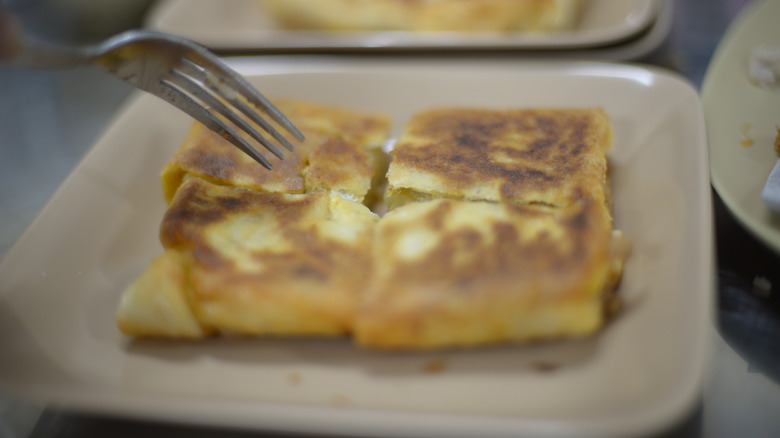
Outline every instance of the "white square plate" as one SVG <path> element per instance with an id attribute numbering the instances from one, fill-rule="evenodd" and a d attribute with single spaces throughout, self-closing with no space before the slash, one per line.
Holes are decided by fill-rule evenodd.
<path id="1" fill-rule="evenodd" d="M 389 113 L 399 127 L 416 111 L 440 106 L 517 107 L 603 107 L 612 116 L 616 138 L 610 157 L 615 222 L 634 243 L 621 288 L 626 307 L 603 332 L 588 340 L 422 353 L 394 353 L 359 350 L 347 340 L 289 339 L 216 339 L 203 342 L 169 342 L 127 339 L 115 327 L 114 312 L 121 292 L 161 250 L 156 233 L 165 208 L 158 174 L 185 136 L 191 120 L 152 96 L 137 94 L 69 178 L 0 265 L 0 390 L 89 410 L 151 419 L 261 429 L 374 436 L 474 436 L 621 437 L 657 431 L 683 418 L 698 401 L 713 320 L 713 259 L 710 199 L 702 109 L 695 90 L 675 76 L 660 70 L 600 63 L 524 63 L 494 60 L 476 65 L 455 60 L 430 62 L 397 59 L 281 58 L 235 60 L 234 65 L 268 95 L 306 99 Z"/>
<path id="2" fill-rule="evenodd" d="M 184 36 L 215 49 L 296 49 L 319 50 L 352 49 L 393 49 L 416 50 L 443 49 L 546 49 L 550 50 L 590 48 L 620 43 L 638 35 L 652 25 L 660 13 L 662 4 L 672 2 L 667 0 L 585 0 L 582 13 L 574 30 L 536 34 L 519 32 L 509 33 L 475 33 L 445 32 L 437 33 L 379 32 L 354 32 L 332 33 L 298 30 L 289 30 L 279 27 L 272 18 L 266 15 L 256 0 L 232 0 L 226 3 L 209 0 L 164 0 L 152 9 L 146 21 L 147 27 Z"/>

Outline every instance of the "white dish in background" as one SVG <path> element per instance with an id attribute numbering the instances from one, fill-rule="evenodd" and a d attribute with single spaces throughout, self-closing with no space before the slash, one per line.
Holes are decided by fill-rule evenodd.
<path id="1" fill-rule="evenodd" d="M 538 60 L 553 59 L 582 60 L 617 61 L 639 61 L 650 55 L 661 46 L 669 35 L 672 28 L 674 17 L 674 4 L 670 1 L 661 1 L 659 5 L 658 15 L 649 28 L 630 39 L 619 43 L 609 45 L 578 49 L 540 50 L 528 50 L 523 53 L 526 58 Z"/>
<path id="2" fill-rule="evenodd" d="M 743 225 L 768 246 L 780 253 L 780 215 L 774 213 L 762 202 L 760 195 L 767 178 L 778 158 L 773 146 L 780 122 L 780 87 L 773 90 L 763 89 L 752 83 L 748 74 L 748 64 L 751 52 L 757 46 L 780 48 L 780 28 L 776 19 L 780 16 L 780 1 L 770 1 L 758 1 L 745 7 L 725 34 L 715 53 L 706 73 L 702 87 L 702 96 L 707 122 L 711 168 L 712 184 L 728 208 Z"/>
<path id="3" fill-rule="evenodd" d="M 588 340 L 423 353 L 374 352 L 357 349 L 347 340 L 289 339 L 216 339 L 203 342 L 160 342 L 126 339 L 115 326 L 114 313 L 121 292 L 161 250 L 156 234 L 164 209 L 158 173 L 186 135 L 191 120 L 163 102 L 149 95 L 136 95 L 0 264 L 0 392 L 57 402 L 77 409 L 149 419 L 266 430 L 372 436 L 448 436 L 623 437 L 656 432 L 684 418 L 698 403 L 713 322 L 713 267 L 711 209 L 703 115 L 696 91 L 685 82 L 661 70 L 601 63 L 525 63 L 509 60 L 472 63 L 455 60 L 419 61 L 397 58 L 368 60 L 335 58 L 277 57 L 266 59 L 248 58 L 230 61 L 267 95 L 311 100 L 388 113 L 400 127 L 415 111 L 441 106 L 518 107 L 603 107 L 613 118 L 615 141 L 610 157 L 615 222 L 634 243 L 621 288 L 626 307 L 603 332 Z"/>
<path id="4" fill-rule="evenodd" d="M 228 2 L 217 2 L 209 0 L 164 0 L 154 7 L 145 22 L 148 28 L 180 35 L 194 40 L 215 49 L 247 50 L 251 49 L 278 50 L 302 49 L 315 50 L 403 49 L 408 50 L 451 49 L 542 49 L 553 50 L 590 48 L 615 44 L 639 35 L 653 24 L 663 3 L 672 3 L 665 0 L 586 0 L 580 20 L 574 30 L 535 35 L 526 33 L 491 34 L 445 33 L 428 35 L 402 32 L 377 32 L 327 33 L 282 29 L 265 13 L 255 0 L 232 0 Z"/>

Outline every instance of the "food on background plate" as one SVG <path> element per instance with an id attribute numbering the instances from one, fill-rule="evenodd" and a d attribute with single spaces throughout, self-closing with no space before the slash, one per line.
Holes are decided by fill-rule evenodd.
<path id="1" fill-rule="evenodd" d="M 780 158 L 778 160 L 773 168 L 768 175 L 767 180 L 761 192 L 761 199 L 769 209 L 776 214 L 780 214 Z M 774 141 L 773 148 L 776 154 L 780 155 L 780 127 L 776 127 L 776 135 Z"/>
<path id="2" fill-rule="evenodd" d="M 123 294 L 117 315 L 120 329 L 129 335 L 193 338 L 222 334 L 269 335 L 352 335 L 360 346 L 383 348 L 436 348 L 586 336 L 600 330 L 613 303 L 626 252 L 621 232 L 614 230 L 609 204 L 606 154 L 612 140 L 609 117 L 600 109 L 493 110 L 466 108 L 433 109 L 413 116 L 391 153 L 392 161 L 387 172 L 381 148 L 391 124 L 385 117 L 303 102 L 278 101 L 280 108 L 307 136 L 294 153 L 270 172 L 240 156 L 221 156 L 236 149 L 197 125 L 163 172 L 163 184 L 170 203 L 159 231 L 164 251 Z M 381 218 L 363 204 L 387 176 L 389 212 Z M 349 147 L 329 149 L 323 146 L 336 140 Z M 311 184 L 313 170 L 319 166 L 320 178 Z"/>
<path id="3" fill-rule="evenodd" d="M 749 80 L 758 87 L 767 90 L 773 90 L 780 86 L 780 48 L 772 48 L 762 45 L 753 47 L 750 53 L 747 72 Z M 775 214 L 780 213 L 780 161 L 778 161 L 770 172 L 760 194 L 761 200 Z M 773 144 L 775 152 L 780 154 L 780 128 L 776 128 L 777 134 Z M 753 144 L 753 140 L 746 140 L 741 143 L 748 146 Z"/>
<path id="4" fill-rule="evenodd" d="M 780 127 L 776 127 L 776 134 L 773 146 L 776 153 L 780 156 Z"/>
<path id="5" fill-rule="evenodd" d="M 765 46 L 757 46 L 752 49 L 750 55 L 748 62 L 748 75 L 750 80 L 759 87 L 770 90 L 780 86 L 780 48 L 769 48 Z"/>
<path id="6" fill-rule="evenodd" d="M 296 29 L 332 31 L 408 31 L 412 32 L 443 31 L 531 32 L 548 32 L 570 30 L 575 28 L 584 0 L 364 0 L 257 0 L 263 10 L 285 27 Z"/>

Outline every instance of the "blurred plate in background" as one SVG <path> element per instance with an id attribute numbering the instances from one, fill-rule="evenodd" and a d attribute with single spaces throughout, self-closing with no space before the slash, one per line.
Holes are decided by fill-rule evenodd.
<path id="1" fill-rule="evenodd" d="M 150 13 L 145 25 L 152 29 L 177 34 L 197 41 L 216 50 L 250 50 L 254 49 L 273 50 L 376 50 L 383 49 L 406 50 L 478 50 L 501 49 L 528 50 L 567 50 L 600 47 L 621 43 L 638 37 L 655 23 L 665 0 L 585 0 L 581 17 L 572 31 L 537 34 L 521 33 L 463 33 L 451 32 L 426 34 L 405 32 L 354 32 L 332 33 L 283 29 L 266 15 L 256 0 L 232 0 L 226 3 L 207 0 L 163 0 Z"/>
<path id="2" fill-rule="evenodd" d="M 780 26 L 777 21 L 780 16 L 780 0 L 755 1 L 744 9 L 725 34 L 713 57 L 702 85 L 702 97 L 707 123 L 712 184 L 728 208 L 740 222 L 760 240 L 780 253 L 780 215 L 772 213 L 760 198 L 761 191 L 771 170 L 779 158 L 773 147 L 780 125 L 780 86 L 774 89 L 764 89 L 753 83 L 748 73 L 748 65 L 752 50 L 759 46 L 780 50 Z"/>

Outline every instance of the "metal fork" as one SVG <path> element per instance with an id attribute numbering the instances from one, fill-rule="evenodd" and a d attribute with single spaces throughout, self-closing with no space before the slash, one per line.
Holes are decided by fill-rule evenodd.
<path id="1" fill-rule="evenodd" d="M 140 89 L 159 97 L 180 109 L 229 141 L 268 169 L 274 166 L 242 136 L 225 121 L 229 121 L 280 159 L 284 158 L 282 152 L 270 141 L 258 132 L 247 119 L 259 126 L 291 152 L 294 146 L 254 109 L 260 110 L 300 141 L 304 135 L 275 107 L 243 78 L 214 54 L 201 45 L 180 37 L 151 31 L 127 31 L 96 45 L 78 48 L 58 45 L 23 34 L 14 22 L 14 32 L 9 32 L 6 22 L 6 42 L 3 55 L 0 49 L 0 59 L 6 58 L 16 65 L 35 68 L 62 67 L 93 64 Z"/>

